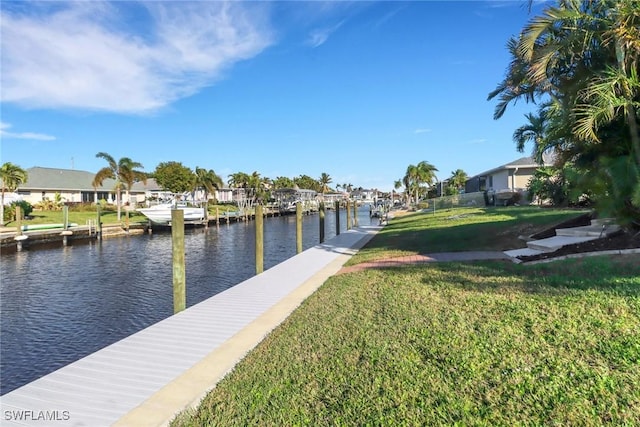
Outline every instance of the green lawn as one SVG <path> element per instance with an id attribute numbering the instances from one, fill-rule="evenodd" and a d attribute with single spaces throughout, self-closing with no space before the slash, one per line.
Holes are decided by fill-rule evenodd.
<path id="1" fill-rule="evenodd" d="M 30 215 L 31 219 L 23 219 L 22 225 L 50 224 L 63 223 L 63 211 L 38 211 L 34 210 Z M 96 211 L 69 211 L 69 222 L 81 225 L 86 225 L 88 219 L 96 220 L 97 216 Z M 124 209 L 121 214 L 121 221 L 117 221 L 117 214 L 115 210 L 106 210 L 101 213 L 101 220 L 104 225 L 109 225 L 124 224 L 125 218 Z M 137 223 L 135 222 L 147 223 L 147 219 L 142 214 L 135 212 L 130 212 L 130 223 Z M 15 220 L 5 224 L 9 227 L 15 226 Z"/>
<path id="2" fill-rule="evenodd" d="M 197 411 L 180 415 L 172 426 L 244 425 L 358 425 L 505 425 L 640 425 L 640 255 L 597 257 L 528 266 L 502 262 L 446 263 L 367 271 L 334 276 L 259 345 L 205 399 Z M 413 214 L 394 227 L 394 250 L 403 248 L 399 243 L 416 233 L 429 234 L 417 224 L 436 230 L 445 227 L 443 218 L 430 225 L 425 217 Z M 468 231 L 448 234 L 450 246 L 438 243 L 438 248 L 464 247 L 458 239 L 479 250 L 485 247 L 472 236 L 482 238 L 489 225 L 479 220 L 477 224 L 462 224 Z M 545 222 L 532 211 L 511 212 L 500 209 L 509 229 L 536 227 Z M 380 253 L 382 233 L 360 252 L 364 259 L 370 251 Z M 538 211 L 541 216 L 554 215 L 553 210 Z M 450 228 L 460 226 L 452 218 Z M 416 245 L 409 250 L 423 250 Z"/>
<path id="3" fill-rule="evenodd" d="M 493 208 L 460 208 L 439 210 L 434 214 L 429 212 L 409 214 L 395 218 L 362 250 L 349 261 L 349 265 L 382 258 L 434 252 L 478 250 L 503 250 L 524 247 L 524 242 L 518 237 L 530 235 L 572 218 L 579 216 L 589 211 L 570 209 L 553 209 L 533 207 L 497 207 Z"/>

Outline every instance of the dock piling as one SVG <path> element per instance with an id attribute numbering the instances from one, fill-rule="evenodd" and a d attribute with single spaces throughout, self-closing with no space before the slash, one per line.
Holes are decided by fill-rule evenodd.
<path id="1" fill-rule="evenodd" d="M 335 213 L 336 217 L 335 221 L 336 227 L 336 236 L 340 235 L 340 203 L 341 202 L 337 201 L 335 203 Z"/>
<path id="2" fill-rule="evenodd" d="M 101 208 L 99 203 L 96 204 L 97 209 L 97 213 L 96 232 L 96 236 L 98 240 L 100 240 L 102 236 L 102 232 L 101 213 Z"/>
<path id="3" fill-rule="evenodd" d="M 69 219 L 68 221 L 69 213 L 69 207 L 65 205 L 64 207 L 63 205 L 63 221 L 64 227 L 63 225 L 63 230 L 67 230 L 68 229 Z"/>
<path id="4" fill-rule="evenodd" d="M 321 201 L 319 205 L 319 240 L 321 244 L 324 243 L 325 237 L 325 207 L 324 202 Z"/>
<path id="5" fill-rule="evenodd" d="M 264 241 L 264 227 L 263 206 L 259 204 L 255 206 L 256 240 L 255 248 L 256 262 L 256 274 L 261 274 L 264 270 L 264 261 L 263 257 Z"/>
<path id="6" fill-rule="evenodd" d="M 61 235 L 63 239 L 63 246 L 68 246 L 68 240 L 69 236 L 73 235 L 73 232 L 69 230 L 65 230 L 61 232 Z"/>
<path id="7" fill-rule="evenodd" d="M 352 223 L 351 216 L 351 204 L 349 199 L 347 199 L 346 202 L 346 226 L 347 230 L 350 230 L 351 228 Z"/>
<path id="8" fill-rule="evenodd" d="M 23 249 L 23 243 L 29 236 L 22 234 L 22 213 L 20 205 L 16 205 L 16 219 L 17 229 L 16 236 L 13 238 L 16 242 L 16 250 L 20 253 Z"/>
<path id="9" fill-rule="evenodd" d="M 22 235 L 22 213 L 21 206 L 16 204 L 15 208 L 15 212 L 17 229 L 16 236 L 18 236 Z"/>
<path id="10" fill-rule="evenodd" d="M 184 211 L 180 209 L 172 209 L 171 214 L 172 250 L 173 274 L 173 291 L 174 313 L 175 314 L 185 309 L 186 305 L 186 279 L 185 256 L 184 216 Z"/>
<path id="11" fill-rule="evenodd" d="M 301 202 L 297 202 L 296 205 L 296 253 L 302 253 L 302 221 L 303 207 Z"/>

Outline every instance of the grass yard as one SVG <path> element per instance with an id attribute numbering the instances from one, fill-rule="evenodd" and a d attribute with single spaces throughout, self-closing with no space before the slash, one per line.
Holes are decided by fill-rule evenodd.
<path id="1" fill-rule="evenodd" d="M 588 212 L 587 210 L 565 209 L 552 209 L 533 207 L 493 207 L 489 208 L 459 208 L 439 210 L 434 214 L 429 212 L 410 214 L 393 219 L 365 248 L 348 261 L 348 265 L 384 258 L 424 253 L 475 250 L 503 250 L 524 247 L 524 242 L 517 237 L 522 235 L 527 236 Z"/>
<path id="2" fill-rule="evenodd" d="M 173 426 L 232 425 L 518 425 L 640 425 L 640 266 L 631 258 L 590 258 L 526 267 L 502 263 L 441 264 L 381 271 L 375 270 L 333 277 L 280 327 L 265 339 L 203 402 L 198 412 L 177 422 Z"/>
<path id="3" fill-rule="evenodd" d="M 39 211 L 35 210 L 30 215 L 31 219 L 23 219 L 22 225 L 50 224 L 63 223 L 63 211 Z M 77 211 L 69 210 L 69 222 L 81 225 L 86 225 L 88 219 L 96 220 L 97 215 L 96 211 Z M 101 220 L 104 225 L 109 225 L 124 224 L 125 220 L 125 214 L 124 209 L 121 213 L 121 221 L 117 221 L 117 211 L 106 210 L 101 212 Z M 130 223 L 134 223 L 139 222 L 146 223 L 147 219 L 142 214 L 135 212 L 130 212 Z M 6 226 L 15 226 L 15 221 L 9 221 Z"/>
<path id="4" fill-rule="evenodd" d="M 527 266 L 501 262 L 445 263 L 359 272 L 333 276 L 242 361 L 203 401 L 197 411 L 182 413 L 171 426 L 232 425 L 290 426 L 363 425 L 561 425 L 600 426 L 640 425 L 640 255 L 596 257 Z M 390 249 L 402 249 L 403 241 L 415 242 L 414 233 L 430 238 L 425 228 L 440 234 L 447 223 L 449 228 L 464 227 L 445 242 L 433 244 L 440 250 L 465 247 L 457 238 L 476 249 L 484 249 L 484 235 L 491 226 L 485 222 L 458 224 L 455 219 L 430 219 L 416 214 L 395 221 L 357 255 L 366 260 L 370 252 L 382 253 L 380 239 L 391 239 Z M 505 215 L 502 225 L 493 232 L 542 227 L 549 218 L 537 218 L 534 211 L 510 212 L 499 208 L 495 214 Z M 554 216 L 553 211 L 540 211 L 541 216 Z M 566 220 L 561 211 L 553 222 Z M 424 251 L 417 243 L 409 251 Z M 452 211 L 450 216 L 471 211 Z"/>

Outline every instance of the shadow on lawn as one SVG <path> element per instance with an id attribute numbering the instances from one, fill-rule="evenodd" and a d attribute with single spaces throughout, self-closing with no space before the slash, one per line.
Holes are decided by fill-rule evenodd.
<path id="1" fill-rule="evenodd" d="M 485 261 L 470 263 L 430 263 L 426 269 L 424 265 L 408 267 L 414 275 L 419 268 L 424 274 L 422 283 L 432 286 L 444 286 L 489 293 L 511 291 L 548 295 L 562 295 L 576 290 L 609 292 L 621 295 L 640 296 L 640 266 L 637 262 L 637 256 L 629 255 L 612 258 L 606 256 L 566 260 L 532 266 L 524 266 L 502 261 Z"/>

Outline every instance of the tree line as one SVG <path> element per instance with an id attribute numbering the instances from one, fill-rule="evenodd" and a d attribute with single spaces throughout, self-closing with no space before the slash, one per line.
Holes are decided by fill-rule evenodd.
<path id="1" fill-rule="evenodd" d="M 115 180 L 116 202 L 119 219 L 121 202 L 121 191 L 125 191 L 127 200 L 129 191 L 136 182 L 146 183 L 148 178 L 153 178 L 161 189 L 172 193 L 181 194 L 200 190 L 204 192 L 204 200 L 208 200 L 210 194 L 215 194 L 216 190 L 224 189 L 224 182 L 221 176 L 212 169 L 197 167 L 193 170 L 177 161 L 160 162 L 153 172 L 148 173 L 142 172 L 143 165 L 126 157 L 122 158 L 117 161 L 109 154 L 101 152 L 95 156 L 107 160 L 108 166 L 104 167 L 97 172 L 93 181 L 94 187 L 102 186 L 103 181 L 109 178 Z M 230 175 L 226 185 L 232 188 L 244 190 L 244 197 L 254 203 L 263 203 L 270 199 L 270 190 L 282 188 L 293 188 L 308 189 L 323 193 L 333 191 L 328 185 L 333 181 L 329 174 L 323 172 L 317 180 L 305 174 L 295 178 L 279 177 L 273 180 L 255 171 L 252 173 L 238 172 Z M 352 188 L 351 184 L 344 184 L 344 188 Z"/>
<path id="2" fill-rule="evenodd" d="M 202 190 L 205 201 L 212 194 L 226 186 L 222 177 L 213 170 L 197 167 L 193 170 L 177 161 L 160 162 L 153 172 L 144 172 L 142 164 L 126 156 L 117 160 L 111 155 L 105 152 L 99 152 L 95 156 L 103 159 L 108 163 L 95 174 L 92 184 L 95 189 L 102 186 L 105 180 L 110 179 L 115 181 L 114 189 L 116 200 L 117 218 L 121 217 L 122 192 L 126 193 L 124 200 L 129 200 L 129 193 L 136 182 L 147 183 L 148 178 L 153 178 L 161 189 L 176 194 L 181 194 Z M 226 185 L 235 189 L 242 189 L 245 197 L 253 203 L 262 203 L 270 199 L 272 190 L 287 188 L 295 188 L 312 190 L 322 194 L 341 190 L 349 193 L 355 190 L 363 191 L 363 187 L 356 187 L 350 183 L 336 184 L 333 189 L 330 185 L 334 181 L 329 174 L 323 173 L 316 179 L 304 174 L 293 178 L 280 176 L 273 179 L 263 176 L 256 171 L 252 173 L 238 172 L 229 175 Z M 397 190 L 404 185 L 404 191 L 409 196 L 408 203 L 412 195 L 417 200 L 422 197 L 435 197 L 433 184 L 436 179 L 435 174 L 437 169 L 424 160 L 416 165 L 409 165 L 405 176 L 394 183 Z M 2 182 L 2 212 L 0 217 L 4 218 L 4 199 L 5 191 L 14 191 L 21 184 L 26 182 L 28 178 L 27 172 L 18 166 L 11 163 L 5 163 L 0 170 Z M 453 172 L 447 183 L 445 194 L 455 194 L 464 188 L 467 176 L 463 170 L 459 169 Z"/>

